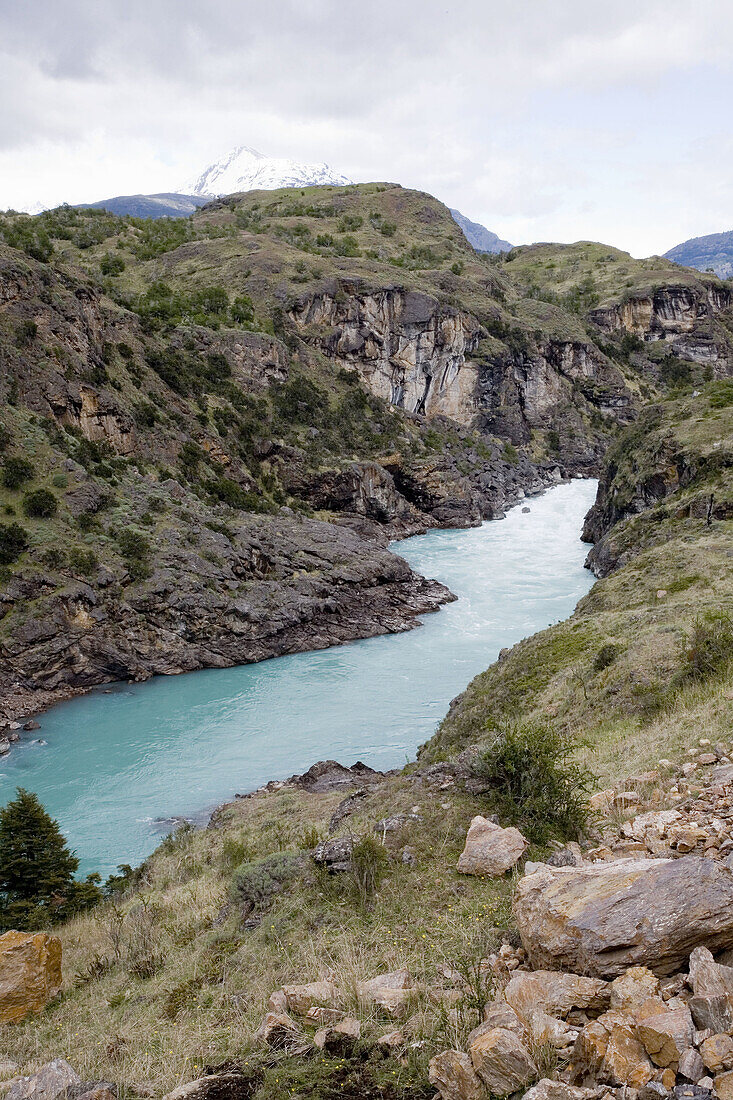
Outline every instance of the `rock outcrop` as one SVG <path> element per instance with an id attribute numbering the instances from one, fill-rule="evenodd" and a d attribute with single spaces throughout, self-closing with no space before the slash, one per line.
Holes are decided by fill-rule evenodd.
<path id="1" fill-rule="evenodd" d="M 522 942 L 533 965 L 552 969 L 566 968 L 605 978 L 616 976 L 631 966 L 644 965 L 661 975 L 676 971 L 694 947 L 704 944 L 717 951 L 733 945 L 733 872 L 716 861 L 688 855 L 680 859 L 625 859 L 576 867 L 551 868 L 545 865 L 520 881 L 514 911 L 522 938 Z"/>
<path id="2" fill-rule="evenodd" d="M 45 933 L 28 933 L 9 931 L 0 937 L 0 1023 L 16 1023 L 41 1010 L 60 990 L 62 982 L 61 962 L 63 957 L 60 939 Z"/>

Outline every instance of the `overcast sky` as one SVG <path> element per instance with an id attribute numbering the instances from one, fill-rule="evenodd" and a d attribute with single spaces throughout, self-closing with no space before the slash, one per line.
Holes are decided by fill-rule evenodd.
<path id="1" fill-rule="evenodd" d="M 0 0 L 0 207 L 26 208 L 32 202 L 91 201 L 117 194 L 173 190 L 235 145 L 248 144 L 270 155 L 325 162 L 357 181 L 390 180 L 428 191 L 511 241 L 598 239 L 643 255 L 664 251 L 689 237 L 733 228 L 733 3 L 726 0 L 405 0 Z"/>

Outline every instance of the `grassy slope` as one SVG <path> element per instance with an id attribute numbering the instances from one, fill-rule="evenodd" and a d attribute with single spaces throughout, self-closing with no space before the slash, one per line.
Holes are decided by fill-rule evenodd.
<path id="1" fill-rule="evenodd" d="M 627 252 L 596 242 L 582 241 L 566 245 L 543 243 L 514 249 L 506 255 L 504 269 L 513 280 L 524 286 L 550 287 L 559 294 L 567 293 L 589 277 L 593 280 L 600 306 L 612 304 L 625 297 L 640 296 L 657 287 L 666 285 L 700 287 L 720 285 L 715 276 L 682 267 L 666 258 L 656 256 L 641 260 L 633 259 Z"/>

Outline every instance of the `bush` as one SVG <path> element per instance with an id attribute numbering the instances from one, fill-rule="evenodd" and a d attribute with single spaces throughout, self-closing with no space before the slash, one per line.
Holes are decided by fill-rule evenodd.
<path id="1" fill-rule="evenodd" d="M 622 651 L 621 647 L 615 644 L 610 643 L 601 647 L 596 655 L 593 666 L 594 671 L 598 672 L 603 670 L 611 665 L 615 661 Z"/>
<path id="2" fill-rule="evenodd" d="M 489 745 L 476 756 L 471 767 L 472 774 L 488 795 L 491 807 L 500 818 L 521 827 L 530 839 L 540 843 L 555 837 L 575 836 L 582 830 L 587 820 L 586 793 L 593 783 L 593 775 L 572 758 L 578 745 L 572 737 L 549 724 L 507 725 L 495 732 Z"/>
<path id="3" fill-rule="evenodd" d="M 7 565 L 13 562 L 27 549 L 29 544 L 27 532 L 18 523 L 8 524 L 0 524 L 0 565 Z"/>
<path id="4" fill-rule="evenodd" d="M 683 668 L 680 678 L 681 682 L 692 681 L 701 682 L 721 673 L 733 659 L 733 620 L 727 613 L 709 614 L 695 620 L 689 644 L 683 652 Z"/>
<path id="5" fill-rule="evenodd" d="M 24 458 L 14 456 L 10 456 L 4 460 L 2 472 L 2 482 L 5 487 L 11 490 L 16 490 L 22 485 L 34 476 L 34 468 L 31 462 Z"/>
<path id="6" fill-rule="evenodd" d="M 125 269 L 125 264 L 121 257 L 106 253 L 102 258 L 100 262 L 100 269 L 102 274 L 106 276 L 115 276 L 122 273 Z"/>
<path id="7" fill-rule="evenodd" d="M 242 906 L 243 917 L 247 918 L 254 912 L 265 908 L 270 904 L 274 896 L 282 891 L 287 883 L 293 880 L 300 871 L 303 863 L 302 857 L 284 852 L 260 861 L 244 864 L 237 872 L 234 885 L 235 893 Z"/>
<path id="8" fill-rule="evenodd" d="M 351 873 L 356 893 L 360 903 L 365 907 L 370 907 L 384 873 L 387 862 L 387 854 L 384 847 L 375 836 L 368 834 L 353 845 L 351 856 Z"/>
<path id="9" fill-rule="evenodd" d="M 56 514 L 58 507 L 58 502 L 56 497 L 50 490 L 44 489 L 39 489 L 29 493 L 26 493 L 23 499 L 23 508 L 26 516 L 33 518 L 51 518 Z"/>
<path id="10" fill-rule="evenodd" d="M 141 532 L 131 528 L 126 528 L 119 531 L 116 536 L 121 555 L 125 558 L 126 564 L 131 577 L 135 580 L 142 579 L 149 575 L 149 567 L 148 563 L 151 546 L 148 538 Z"/>

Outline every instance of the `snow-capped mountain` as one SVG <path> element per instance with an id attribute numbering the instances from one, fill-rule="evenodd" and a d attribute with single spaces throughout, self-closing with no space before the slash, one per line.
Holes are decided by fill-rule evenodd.
<path id="1" fill-rule="evenodd" d="M 353 183 L 348 178 L 335 172 L 325 163 L 300 163 L 289 159 L 268 157 L 249 147 L 240 146 L 209 166 L 195 179 L 187 181 L 180 191 L 190 195 L 222 196 L 244 191 L 316 185 L 347 185 Z"/>

